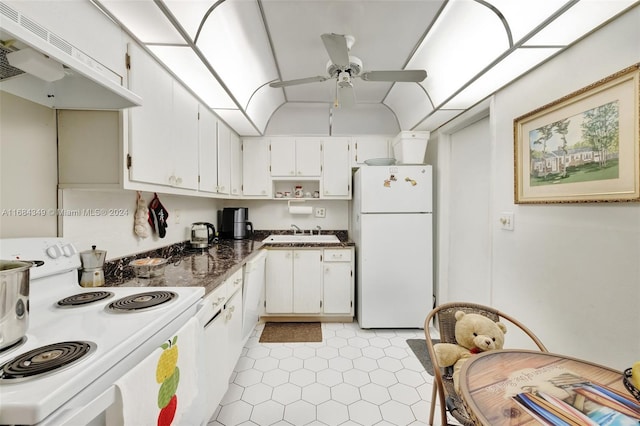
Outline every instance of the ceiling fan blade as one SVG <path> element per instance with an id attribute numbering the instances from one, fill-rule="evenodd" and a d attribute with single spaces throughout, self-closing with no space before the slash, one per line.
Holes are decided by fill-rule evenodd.
<path id="1" fill-rule="evenodd" d="M 363 72 L 359 77 L 366 81 L 375 81 L 398 82 L 421 82 L 426 78 L 427 74 L 425 70 L 398 70 L 396 71 L 373 71 Z"/>
<path id="2" fill-rule="evenodd" d="M 349 51 L 346 37 L 343 35 L 332 33 L 330 34 L 326 33 L 321 35 L 322 40 L 332 62 L 334 64 L 340 67 L 347 67 L 349 64 Z"/>
<path id="3" fill-rule="evenodd" d="M 314 76 L 316 77 L 311 77 L 299 79 L 290 80 L 286 81 L 279 81 L 273 82 L 268 85 L 271 87 L 278 88 L 283 87 L 303 84 L 317 82 L 322 82 L 328 80 L 328 77 L 320 76 Z"/>
<path id="4" fill-rule="evenodd" d="M 337 89 L 337 96 L 338 106 L 341 107 L 347 108 L 355 106 L 356 103 L 355 92 L 352 86 L 346 86 L 342 87 L 338 86 Z"/>

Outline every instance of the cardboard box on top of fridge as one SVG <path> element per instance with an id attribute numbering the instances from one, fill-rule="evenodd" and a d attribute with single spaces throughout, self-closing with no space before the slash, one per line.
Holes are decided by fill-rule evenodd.
<path id="1" fill-rule="evenodd" d="M 401 164 L 424 164 L 424 159 L 430 133 L 429 131 L 401 131 L 394 139 L 392 143 L 393 150 L 396 161 Z"/>

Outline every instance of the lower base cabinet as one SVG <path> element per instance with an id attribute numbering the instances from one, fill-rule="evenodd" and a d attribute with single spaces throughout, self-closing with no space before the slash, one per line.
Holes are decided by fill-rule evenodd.
<path id="1" fill-rule="evenodd" d="M 198 318 L 204 326 L 204 332 L 202 346 L 202 356 L 200 384 L 204 396 L 203 400 L 206 422 L 212 417 L 228 388 L 229 379 L 240 356 L 244 342 L 242 334 L 242 268 L 205 297 L 202 309 L 198 313 Z"/>
<path id="2" fill-rule="evenodd" d="M 265 317 L 274 316 L 353 317 L 354 286 L 353 271 L 353 248 L 330 248 L 267 249 L 265 292 Z"/>

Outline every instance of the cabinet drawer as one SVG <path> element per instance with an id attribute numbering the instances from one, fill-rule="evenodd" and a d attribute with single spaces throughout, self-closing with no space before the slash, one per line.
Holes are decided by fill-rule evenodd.
<path id="1" fill-rule="evenodd" d="M 202 309 L 198 313 L 198 319 L 204 324 L 208 323 L 215 315 L 219 311 L 223 308 L 227 300 L 227 283 L 223 282 L 204 298 Z"/>
<path id="2" fill-rule="evenodd" d="M 324 249 L 324 262 L 350 262 L 352 259 L 352 250 L 348 249 Z"/>
<path id="3" fill-rule="evenodd" d="M 229 277 L 225 282 L 227 286 L 227 299 L 230 299 L 233 294 L 238 290 L 242 288 L 243 276 L 243 270 L 244 269 L 240 268 Z"/>

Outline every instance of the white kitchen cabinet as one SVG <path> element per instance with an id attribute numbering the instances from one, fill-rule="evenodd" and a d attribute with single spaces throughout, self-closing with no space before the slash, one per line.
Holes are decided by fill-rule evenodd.
<path id="1" fill-rule="evenodd" d="M 129 130 L 130 179 L 134 181 L 187 189 L 197 189 L 198 157 L 198 103 L 196 99 L 144 51 L 135 44 L 130 44 L 130 52 L 132 63 L 129 79 L 129 89 L 141 96 L 144 100 L 144 106 L 130 109 Z"/>
<path id="2" fill-rule="evenodd" d="M 217 150 L 218 158 L 218 164 L 217 168 L 218 172 L 218 193 L 228 195 L 230 192 L 231 166 L 231 152 L 230 139 L 231 131 L 224 123 L 220 122 L 218 124 L 217 138 L 218 144 Z"/>
<path id="3" fill-rule="evenodd" d="M 351 167 L 358 167 L 363 165 L 365 160 L 376 158 L 387 158 L 392 157 L 391 142 L 395 136 L 383 136 L 372 135 L 368 136 L 353 137 L 352 141 L 351 158 Z"/>
<path id="4" fill-rule="evenodd" d="M 269 171 L 269 139 L 261 138 L 247 138 L 242 140 L 242 157 L 243 161 L 242 174 L 242 195 L 245 197 L 266 198 L 270 198 L 272 193 L 271 182 Z"/>
<path id="5" fill-rule="evenodd" d="M 206 420 L 211 418 L 227 390 L 229 379 L 240 356 L 243 345 L 242 326 L 242 311 L 243 307 L 242 290 L 242 267 L 204 298 L 203 304 L 197 315 L 199 321 L 204 325 L 204 341 L 202 346 L 203 370 L 200 383 L 203 389 L 205 401 Z"/>
<path id="6" fill-rule="evenodd" d="M 322 198 L 350 199 L 351 195 L 351 177 L 350 152 L 350 142 L 349 138 L 336 137 L 325 140 L 323 147 Z"/>
<path id="7" fill-rule="evenodd" d="M 268 251 L 266 265 L 265 302 L 265 313 L 270 314 L 319 314 L 322 309 L 322 249 L 300 249 L 290 250 L 274 249 Z"/>
<path id="8" fill-rule="evenodd" d="M 244 344 L 242 329 L 242 316 L 243 302 L 241 285 L 234 294 L 230 296 L 225 306 L 225 319 L 228 336 L 227 344 L 228 346 L 228 354 L 226 366 L 227 378 L 231 375 L 240 356 Z"/>
<path id="9" fill-rule="evenodd" d="M 354 268 L 353 255 L 354 251 L 353 248 L 343 248 L 339 249 L 324 249 L 323 264 L 323 314 L 341 314 L 353 316 L 354 286 L 353 272 Z"/>
<path id="10" fill-rule="evenodd" d="M 281 137 L 271 139 L 271 176 L 278 177 L 297 177 L 320 176 L 322 171 L 322 139 L 310 137 L 301 138 Z"/>
<path id="11" fill-rule="evenodd" d="M 199 190 L 205 192 L 216 193 L 218 186 L 218 175 L 217 130 L 218 120 L 216 116 L 205 107 L 200 105 L 199 128 Z"/>
<path id="12" fill-rule="evenodd" d="M 235 132 L 231 132 L 230 137 L 230 158 L 231 156 L 230 165 L 230 170 L 231 174 L 230 179 L 230 190 L 229 194 L 233 196 L 240 196 L 242 193 L 242 146 L 240 137 Z"/>

